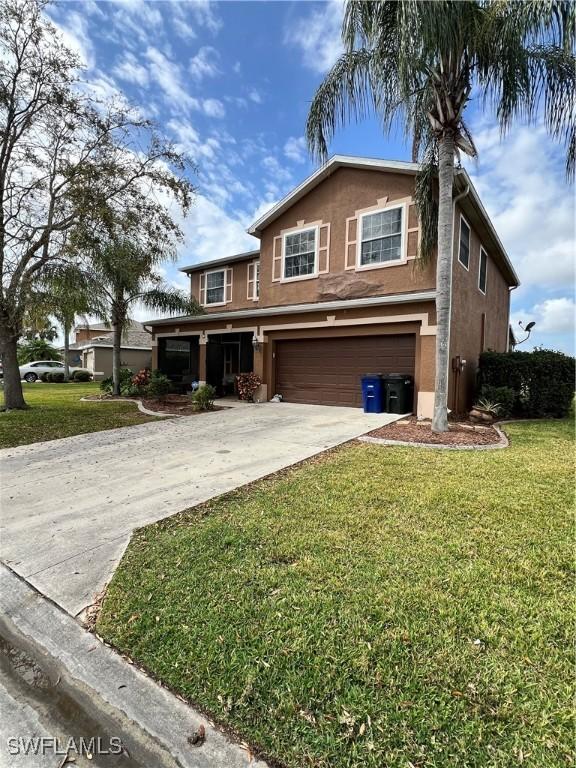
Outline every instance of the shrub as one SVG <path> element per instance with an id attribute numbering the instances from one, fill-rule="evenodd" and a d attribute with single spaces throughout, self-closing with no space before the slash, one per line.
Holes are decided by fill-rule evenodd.
<path id="1" fill-rule="evenodd" d="M 120 394 L 125 396 L 132 394 L 132 378 L 133 374 L 131 370 L 127 368 L 121 368 L 120 371 L 119 381 L 120 385 Z M 113 390 L 113 377 L 107 377 L 100 382 L 100 390 L 107 394 L 112 394 Z"/>
<path id="2" fill-rule="evenodd" d="M 498 415 L 502 418 L 506 418 L 512 415 L 514 411 L 514 407 L 516 399 L 516 394 L 513 388 L 505 386 L 498 387 L 487 385 L 480 390 L 480 396 L 482 400 L 491 402 L 498 403 L 499 407 Z"/>
<path id="3" fill-rule="evenodd" d="M 45 383 L 50 381 L 51 372 L 45 372 L 40 375 L 40 380 Z"/>
<path id="4" fill-rule="evenodd" d="M 214 408 L 214 399 L 216 394 L 216 390 L 212 385 L 204 384 L 191 394 L 191 398 L 195 409 L 200 411 L 211 410 Z"/>
<path id="5" fill-rule="evenodd" d="M 236 376 L 236 381 L 239 399 L 249 401 L 253 401 L 255 393 L 261 384 L 261 378 L 256 374 L 252 372 L 247 373 L 242 373 Z"/>
<path id="6" fill-rule="evenodd" d="M 169 392 L 171 387 L 171 383 L 167 376 L 158 370 L 153 370 L 150 376 L 149 382 L 146 388 L 146 394 L 153 399 L 163 400 Z"/>
<path id="7" fill-rule="evenodd" d="M 86 382 L 90 381 L 92 377 L 89 371 L 85 370 L 78 370 L 73 373 L 72 377 L 71 377 L 73 381 L 80 382 Z"/>
<path id="8" fill-rule="evenodd" d="M 146 392 L 150 379 L 150 370 L 146 368 L 142 369 L 132 377 L 131 381 L 134 392 L 134 394 L 143 394 Z"/>
<path id="9" fill-rule="evenodd" d="M 52 383 L 63 383 L 65 379 L 65 374 L 61 371 L 56 371 L 48 374 L 48 381 Z"/>
<path id="10" fill-rule="evenodd" d="M 479 391 L 484 394 L 486 387 L 501 388 L 511 388 L 514 392 L 513 415 L 535 418 L 548 416 L 557 417 L 566 417 L 569 413 L 574 395 L 575 384 L 576 362 L 574 358 L 552 350 L 537 349 L 532 352 L 515 352 L 505 353 L 485 352 L 480 356 L 479 379 Z"/>

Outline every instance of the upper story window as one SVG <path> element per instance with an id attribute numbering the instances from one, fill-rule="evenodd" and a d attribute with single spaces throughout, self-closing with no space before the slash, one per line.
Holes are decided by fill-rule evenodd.
<path id="1" fill-rule="evenodd" d="M 206 305 L 221 304 L 225 302 L 225 270 L 223 269 L 206 273 L 205 277 L 206 281 L 206 296 L 205 301 Z"/>
<path id="2" fill-rule="evenodd" d="M 470 252 L 470 227 L 462 215 L 460 218 L 460 227 L 459 246 L 458 259 L 463 266 L 467 269 L 469 269 Z"/>
<path id="3" fill-rule="evenodd" d="M 287 280 L 316 275 L 317 232 L 315 228 L 300 231 L 284 235 L 283 270 L 283 279 Z"/>
<path id="4" fill-rule="evenodd" d="M 254 272 L 254 298 L 257 299 L 259 298 L 260 274 L 260 263 L 259 261 L 255 263 Z"/>
<path id="5" fill-rule="evenodd" d="M 359 267 L 384 264 L 403 260 L 403 205 L 392 208 L 362 215 L 360 224 L 361 228 L 359 255 Z"/>
<path id="6" fill-rule="evenodd" d="M 478 279 L 478 287 L 480 291 L 484 294 L 486 293 L 487 277 L 487 261 L 488 259 L 486 251 L 482 248 L 480 250 L 479 272 Z"/>

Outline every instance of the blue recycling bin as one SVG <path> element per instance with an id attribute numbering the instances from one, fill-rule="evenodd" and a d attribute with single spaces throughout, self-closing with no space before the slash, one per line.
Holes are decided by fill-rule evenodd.
<path id="1" fill-rule="evenodd" d="M 363 408 L 365 413 L 383 413 L 383 383 L 381 374 L 367 374 L 362 376 L 361 383 L 362 390 Z"/>

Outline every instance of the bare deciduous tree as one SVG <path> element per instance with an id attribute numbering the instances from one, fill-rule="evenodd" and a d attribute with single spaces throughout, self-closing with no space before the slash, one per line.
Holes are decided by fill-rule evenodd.
<path id="1" fill-rule="evenodd" d="M 0 279 L 0 349 L 4 370 L 4 397 L 6 409 L 25 407 L 16 356 L 16 346 L 22 330 L 23 317 L 32 287 L 45 267 L 65 258 L 64 240 L 68 232 L 81 223 L 84 229 L 106 229 L 108 216 L 137 224 L 163 243 L 180 236 L 180 231 L 157 192 L 166 193 L 186 212 L 191 203 L 194 190 L 185 173 L 190 166 L 185 156 L 175 151 L 135 109 L 123 104 L 104 104 L 97 101 L 79 80 L 79 60 L 63 45 L 53 25 L 43 16 L 44 0 L 6 0 L 0 6 Z"/>

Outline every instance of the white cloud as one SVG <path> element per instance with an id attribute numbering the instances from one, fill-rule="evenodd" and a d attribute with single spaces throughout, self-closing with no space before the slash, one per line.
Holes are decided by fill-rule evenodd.
<path id="1" fill-rule="evenodd" d="M 291 160 L 298 163 L 304 163 L 307 157 L 306 150 L 306 141 L 304 137 L 290 137 L 286 142 L 284 146 L 284 155 Z"/>
<path id="2" fill-rule="evenodd" d="M 560 297 L 562 298 L 549 299 L 535 306 L 533 310 L 539 332 L 551 334 L 568 333 L 574 333 L 575 327 L 575 320 L 576 304 L 572 298 Z"/>
<path id="3" fill-rule="evenodd" d="M 208 0 L 191 0 L 185 7 L 190 10 L 197 24 L 205 28 L 213 34 L 216 34 L 222 27 L 222 21 L 216 11 L 216 4 Z"/>
<path id="4" fill-rule="evenodd" d="M 84 66 L 91 70 L 94 66 L 95 62 L 94 48 L 88 32 L 88 22 L 86 17 L 75 11 L 72 11 L 60 16 L 58 21 L 53 17 L 50 18 L 59 31 L 62 36 L 64 45 L 78 55 Z"/>
<path id="5" fill-rule="evenodd" d="M 167 100 L 171 102 L 177 110 L 178 107 L 189 108 L 194 108 L 196 102 L 187 92 L 182 81 L 182 73 L 180 67 L 174 62 L 169 59 L 159 50 L 153 46 L 149 46 L 145 54 L 149 64 L 150 75 L 162 89 Z"/>
<path id="6" fill-rule="evenodd" d="M 292 20 L 285 34 L 285 43 L 302 49 L 304 65 L 313 71 L 323 74 L 333 65 L 343 49 L 341 38 L 341 29 L 343 13 L 343 0 L 330 0 L 322 5 L 321 9 L 316 9 L 306 16 L 301 16 Z"/>
<path id="7" fill-rule="evenodd" d="M 142 45 L 157 41 L 164 33 L 164 24 L 162 14 L 157 5 L 143 0 L 116 0 L 112 5 L 115 10 L 113 17 L 113 25 L 117 42 L 134 48 L 134 41 L 139 41 Z"/>
<path id="8" fill-rule="evenodd" d="M 180 222 L 185 235 L 185 244 L 180 250 L 178 264 L 184 265 L 227 256 L 248 250 L 257 249 L 260 242 L 245 232 L 246 228 L 250 222 L 244 221 L 230 215 L 212 201 L 199 194 L 188 216 Z"/>
<path id="9" fill-rule="evenodd" d="M 113 73 L 122 80 L 144 87 L 149 83 L 149 75 L 148 71 L 138 60 L 134 54 L 130 52 L 126 52 L 120 62 L 113 68 Z"/>
<path id="10" fill-rule="evenodd" d="M 533 348 L 541 346 L 547 348 L 558 349 L 574 355 L 576 304 L 573 296 L 569 297 L 563 297 L 547 299 L 530 307 L 517 308 L 511 315 L 510 322 L 518 340 L 526 339 L 520 323 L 524 326 L 533 321 L 535 325 L 528 339 L 523 342 L 519 349 L 528 351 Z"/>
<path id="11" fill-rule="evenodd" d="M 253 102 L 257 104 L 261 104 L 263 101 L 263 99 L 260 93 L 256 88 L 252 88 L 249 92 L 248 94 L 248 98 Z"/>
<path id="12" fill-rule="evenodd" d="M 198 82 L 207 77 L 213 77 L 219 74 L 219 70 L 217 64 L 219 57 L 218 51 L 211 46 L 202 46 L 194 57 L 190 60 L 189 71 L 192 77 Z"/>
<path id="13" fill-rule="evenodd" d="M 225 110 L 224 106 L 221 101 L 217 99 L 211 98 L 201 100 L 201 105 L 199 108 L 203 111 L 205 115 L 209 117 L 222 118 L 225 116 Z"/>
<path id="14" fill-rule="evenodd" d="M 519 127 L 501 142 L 498 128 L 481 128 L 473 134 L 480 154 L 477 164 L 466 162 L 476 187 L 515 266 L 524 289 L 537 288 L 540 292 L 558 289 L 574 283 L 575 227 L 573 190 L 568 187 L 564 177 L 562 153 L 541 128 Z"/>

